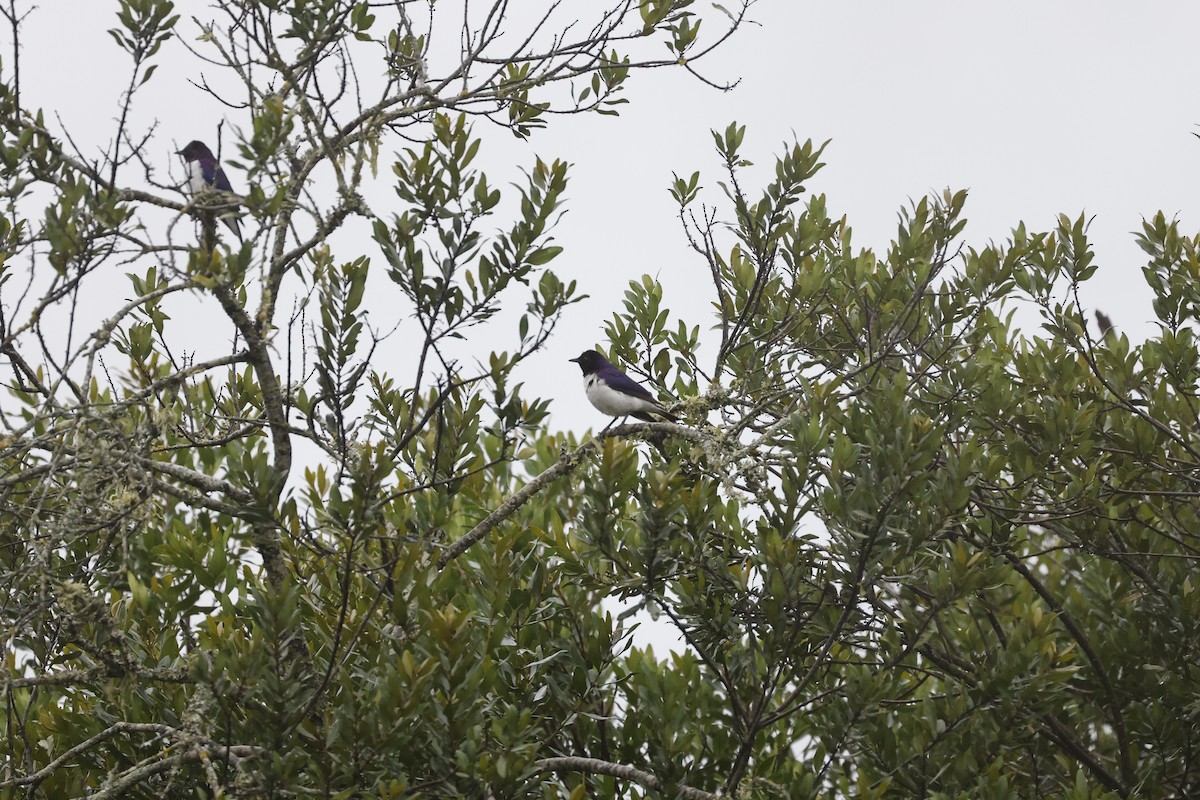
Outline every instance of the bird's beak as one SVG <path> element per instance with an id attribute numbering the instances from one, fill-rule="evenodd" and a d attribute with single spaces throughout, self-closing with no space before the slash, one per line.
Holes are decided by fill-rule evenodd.
<path id="1" fill-rule="evenodd" d="M 578 358 L 574 358 L 568 360 L 574 363 L 578 363 L 580 362 L 580 358 L 576 357 Z"/>

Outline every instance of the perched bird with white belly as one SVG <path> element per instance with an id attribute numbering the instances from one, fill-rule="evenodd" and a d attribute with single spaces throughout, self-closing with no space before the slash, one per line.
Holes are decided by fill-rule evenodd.
<path id="1" fill-rule="evenodd" d="M 664 421 L 677 421 L 678 417 L 662 407 L 649 391 L 628 376 L 595 350 L 587 350 L 571 361 L 578 364 L 582 370 L 586 394 L 592 405 L 603 413 L 614 418 L 604 430 L 613 425 L 618 418 L 631 416 L 647 422 Z"/>
<path id="2" fill-rule="evenodd" d="M 190 195 L 195 196 L 205 191 L 214 189 L 233 195 L 232 187 L 224 171 L 211 151 L 202 141 L 194 140 L 177 153 L 184 157 L 187 179 L 186 188 Z M 231 212 L 221 213 L 219 219 L 241 240 L 240 224 L 236 215 Z"/>

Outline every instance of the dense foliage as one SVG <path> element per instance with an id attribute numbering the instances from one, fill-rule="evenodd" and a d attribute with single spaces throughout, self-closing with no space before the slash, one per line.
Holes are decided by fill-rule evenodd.
<path id="1" fill-rule="evenodd" d="M 824 150 L 808 142 L 784 146 L 767 184 L 756 188 L 738 125 L 714 133 L 717 168 L 672 182 L 695 272 L 711 289 L 714 318 L 680 320 L 653 279 L 634 281 L 608 327 L 609 352 L 639 378 L 672 394 L 683 422 L 623 424 L 583 441 L 547 430 L 549 403 L 524 391 L 521 371 L 580 295 L 548 267 L 563 248 L 550 237 L 569 178 L 565 164 L 534 160 L 512 186 L 481 171 L 487 153 L 470 120 L 485 115 L 528 137 L 556 111 L 614 111 L 624 82 L 640 68 L 669 64 L 688 69 L 743 18 L 678 0 L 580 8 L 588 25 L 521 19 L 504 4 L 469 9 L 449 65 L 431 20 L 463 11 L 403 2 L 217 3 L 192 53 L 175 49 L 183 23 L 164 0 L 123 0 L 113 38 L 131 57 L 127 110 L 162 57 L 203 59 L 232 78 L 251 123 L 225 131 L 247 241 L 219 240 L 213 216 L 230 198 L 185 198 L 174 184 L 139 179 L 166 148 L 119 120 L 103 164 L 88 160 L 23 101 L 12 64 L 0 89 L 5 214 L 0 215 L 0 341 L 6 391 L 0 414 L 0 604 L 5 635 L 0 797 L 921 797 L 1190 797 L 1200 794 L 1200 604 L 1194 582 L 1200 489 L 1197 316 L 1200 242 L 1158 214 L 1139 234 L 1160 331 L 1144 343 L 1088 329 L 1077 288 L 1096 271 L 1083 218 L 979 248 L 966 244 L 965 192 L 923 199 L 903 211 L 895 240 L 883 254 L 852 245 L 850 225 L 806 190 Z M 372 303 L 398 308 L 415 357 L 400 367 L 381 363 Z M 633 623 L 645 615 L 673 623 L 685 643 L 677 653 L 632 646 Z M 1020 303 L 1038 310 L 1042 329 L 1018 333 L 1009 312 Z M 384 203 L 365 200 L 380 179 L 394 187 Z M 104 292 L 123 271 L 133 292 Z M 201 346 L 185 321 L 205 323 Z"/>

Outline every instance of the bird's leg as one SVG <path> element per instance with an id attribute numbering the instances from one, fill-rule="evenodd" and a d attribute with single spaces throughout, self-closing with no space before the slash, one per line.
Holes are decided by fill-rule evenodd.
<path id="1" fill-rule="evenodd" d="M 623 425 L 627 420 L 629 415 L 625 415 L 620 417 L 613 417 L 610 421 L 599 433 L 603 433 L 607 431 L 615 425 L 619 420 Z"/>

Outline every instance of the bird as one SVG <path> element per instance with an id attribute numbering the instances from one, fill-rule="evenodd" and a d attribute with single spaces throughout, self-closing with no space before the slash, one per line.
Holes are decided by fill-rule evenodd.
<path id="1" fill-rule="evenodd" d="M 194 140 L 176 153 L 184 157 L 187 180 L 186 186 L 190 195 L 195 196 L 209 189 L 214 189 L 233 194 L 232 187 L 225 173 L 209 148 L 202 141 Z M 222 213 L 219 219 L 241 240 L 240 222 L 233 213 Z"/>
<path id="2" fill-rule="evenodd" d="M 678 417 L 662 407 L 644 387 L 632 379 L 595 350 L 586 350 L 579 357 L 569 360 L 579 365 L 582 370 L 586 395 L 593 406 L 603 413 L 614 418 L 604 430 L 616 422 L 618 418 L 630 416 L 649 422 L 666 420 L 677 421 Z"/>
<path id="3" fill-rule="evenodd" d="M 1096 310 L 1095 314 L 1100 331 L 1102 337 L 1106 337 L 1108 333 L 1114 331 L 1114 326 L 1110 317 L 1102 311 Z"/>

